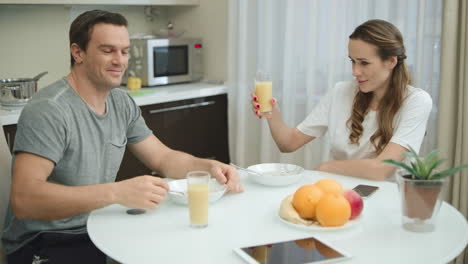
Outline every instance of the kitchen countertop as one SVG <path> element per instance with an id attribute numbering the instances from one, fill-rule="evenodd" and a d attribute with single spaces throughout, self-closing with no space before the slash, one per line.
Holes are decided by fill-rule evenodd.
<path id="1" fill-rule="evenodd" d="M 227 93 L 227 87 L 221 83 L 212 83 L 199 82 L 195 83 L 189 83 L 159 86 L 131 91 L 123 87 L 122 88 L 130 93 L 137 105 L 141 106 L 175 101 L 202 97 L 218 95 Z M 9 125 L 16 124 L 22 109 L 8 110 L 0 107 L 0 124 L 5 125 Z"/>

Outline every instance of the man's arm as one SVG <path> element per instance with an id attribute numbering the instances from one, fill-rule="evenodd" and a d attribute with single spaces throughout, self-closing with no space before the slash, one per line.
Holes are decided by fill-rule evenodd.
<path id="1" fill-rule="evenodd" d="M 390 142 L 384 149 L 382 153 L 375 158 L 371 159 L 347 160 L 330 161 L 322 163 L 319 166 L 316 170 L 363 178 L 375 180 L 384 180 L 394 172 L 395 167 L 391 165 L 381 162 L 386 159 L 392 159 L 400 161 L 403 160 L 403 154 L 409 150 L 395 143 Z"/>
<path id="2" fill-rule="evenodd" d="M 54 166 L 53 162 L 36 154 L 24 153 L 17 153 L 13 167 L 12 189 L 11 196 L 12 209 L 16 217 L 24 219 L 54 220 L 66 218 L 89 212 L 95 209 L 103 207 L 110 204 L 117 203 L 130 207 L 143 208 L 154 208 L 163 200 L 168 189 L 167 185 L 163 180 L 149 176 L 143 176 L 115 183 L 109 183 L 93 185 L 79 186 L 68 186 L 47 182 L 47 179 L 52 171 Z"/>
<path id="3" fill-rule="evenodd" d="M 153 135 L 151 135 L 139 143 L 129 144 L 128 146 L 132 153 L 148 167 L 162 174 L 163 176 L 171 178 L 185 178 L 188 171 L 201 170 L 209 171 L 213 177 L 223 184 L 227 184 L 228 191 L 238 192 L 242 191 L 242 187 L 240 184 L 238 175 L 236 169 L 226 164 L 213 160 L 197 158 L 184 152 L 176 151 L 169 148 Z"/>

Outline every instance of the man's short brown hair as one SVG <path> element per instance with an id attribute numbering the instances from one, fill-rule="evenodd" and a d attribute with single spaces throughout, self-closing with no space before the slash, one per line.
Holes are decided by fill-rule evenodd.
<path id="1" fill-rule="evenodd" d="M 69 34 L 70 46 L 74 43 L 78 45 L 82 50 L 86 51 L 94 26 L 101 23 L 105 24 L 109 24 L 127 27 L 128 23 L 125 17 L 119 13 L 115 13 L 103 10 L 91 10 L 93 11 L 88 11 L 81 14 L 71 23 Z M 73 66 L 75 62 L 73 56 L 71 55 L 71 66 Z"/>

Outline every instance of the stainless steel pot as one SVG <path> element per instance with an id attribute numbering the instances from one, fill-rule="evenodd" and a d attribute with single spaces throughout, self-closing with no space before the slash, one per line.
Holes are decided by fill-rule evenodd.
<path id="1" fill-rule="evenodd" d="M 8 107 L 15 107 L 24 106 L 28 101 L 37 91 L 37 81 L 48 72 L 43 72 L 32 78 L 5 79 L 0 79 L 0 105 Z"/>

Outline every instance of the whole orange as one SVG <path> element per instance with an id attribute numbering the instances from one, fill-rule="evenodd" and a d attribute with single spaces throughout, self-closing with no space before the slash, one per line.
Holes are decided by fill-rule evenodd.
<path id="1" fill-rule="evenodd" d="M 298 189 L 296 191 L 293 196 L 292 203 L 293 206 L 301 218 L 306 219 L 315 219 L 316 211 L 316 207 L 318 203 L 324 194 L 322 190 L 315 185 L 311 184 L 312 185 L 306 185 L 302 186 Z"/>
<path id="2" fill-rule="evenodd" d="M 341 226 L 347 222 L 350 217 L 351 213 L 351 208 L 349 203 L 345 197 L 341 194 L 328 193 L 320 200 L 316 207 L 316 218 L 322 226 L 328 227 Z"/>
<path id="3" fill-rule="evenodd" d="M 343 189 L 340 183 L 332 179 L 322 179 L 315 183 L 315 185 L 321 189 L 324 193 L 328 193 L 341 194 L 343 191 Z"/>

